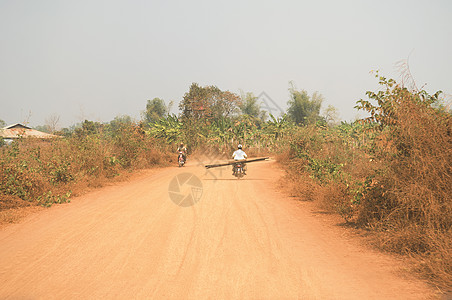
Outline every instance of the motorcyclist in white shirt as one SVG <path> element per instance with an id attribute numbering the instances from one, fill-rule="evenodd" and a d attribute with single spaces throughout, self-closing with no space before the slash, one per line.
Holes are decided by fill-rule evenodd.
<path id="1" fill-rule="evenodd" d="M 232 158 L 236 161 L 244 160 L 247 158 L 247 154 L 242 150 L 242 146 L 240 143 L 238 146 L 238 149 L 233 153 Z M 245 176 L 246 174 L 246 169 L 247 171 L 246 164 L 247 163 L 243 163 L 243 169 Z M 233 164 L 233 175 L 235 175 L 235 167 Z"/>

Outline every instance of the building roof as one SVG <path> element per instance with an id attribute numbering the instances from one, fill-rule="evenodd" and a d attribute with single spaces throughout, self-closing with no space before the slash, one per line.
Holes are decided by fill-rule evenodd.
<path id="1" fill-rule="evenodd" d="M 17 123 L 5 127 L 2 129 L 0 129 L 0 137 L 2 137 L 6 139 L 14 139 L 22 137 L 25 138 L 31 137 L 45 139 L 58 137 L 58 136 L 39 131 L 19 123 Z"/>
<path id="2" fill-rule="evenodd" d="M 20 128 L 31 129 L 31 128 L 25 125 L 19 123 L 15 123 L 17 124 L 13 124 L 5 127 L 2 129 L 9 129 Z"/>

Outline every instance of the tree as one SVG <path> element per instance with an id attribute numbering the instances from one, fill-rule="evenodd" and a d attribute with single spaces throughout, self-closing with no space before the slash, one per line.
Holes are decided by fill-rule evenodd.
<path id="1" fill-rule="evenodd" d="M 128 126 L 132 124 L 133 122 L 132 118 L 130 116 L 126 115 L 121 115 L 123 116 L 117 116 L 111 121 L 110 122 L 108 127 L 112 133 L 119 131 L 122 126 Z"/>
<path id="2" fill-rule="evenodd" d="M 46 125 L 38 125 L 34 127 L 32 127 L 36 130 L 47 133 L 51 133 L 51 131 L 50 131 L 48 126 Z"/>
<path id="3" fill-rule="evenodd" d="M 147 100 L 146 109 L 144 113 L 144 119 L 146 124 L 152 124 L 156 122 L 158 120 L 163 117 L 168 113 L 168 109 L 163 100 L 159 98 L 155 98 L 151 101 L 152 100 Z"/>
<path id="4" fill-rule="evenodd" d="M 324 99 L 322 95 L 318 92 L 314 92 L 310 98 L 306 90 L 297 91 L 292 83 L 289 89 L 290 95 L 290 99 L 288 102 L 289 107 L 287 112 L 290 118 L 297 124 L 307 125 L 308 124 L 312 124 L 319 120 L 319 116 L 321 105 Z"/>
<path id="5" fill-rule="evenodd" d="M 45 121 L 45 125 L 43 126 L 47 127 L 48 132 L 53 134 L 55 132 L 59 129 L 59 125 L 58 125 L 60 118 L 60 116 L 55 114 L 50 115 Z"/>
<path id="6" fill-rule="evenodd" d="M 266 112 L 261 110 L 260 108 L 260 104 L 258 102 L 258 97 L 254 96 L 254 94 L 250 92 L 246 93 L 246 94 L 242 92 L 241 98 L 241 102 L 239 106 L 240 109 L 242 114 L 248 115 L 257 119 L 264 121 L 266 117 Z"/>
<path id="7" fill-rule="evenodd" d="M 327 105 L 329 106 L 323 111 L 322 117 L 328 125 L 329 126 L 334 126 L 339 125 L 340 122 L 339 117 L 339 113 L 337 108 L 331 105 Z"/>
<path id="8" fill-rule="evenodd" d="M 81 127 L 75 129 L 74 133 L 77 137 L 81 138 L 85 137 L 89 135 L 97 134 L 102 130 L 103 126 L 101 123 L 92 121 L 85 120 L 85 121 L 81 123 Z"/>
<path id="9" fill-rule="evenodd" d="M 238 105 L 240 102 L 240 97 L 237 95 L 228 91 L 221 91 L 217 86 L 211 86 L 201 87 L 196 83 L 192 83 L 188 92 L 184 96 L 182 101 L 180 102 L 179 107 L 184 118 L 203 119 L 215 119 L 223 117 L 231 117 L 238 109 Z"/>
<path id="10" fill-rule="evenodd" d="M 74 131 L 74 130 L 70 128 L 66 128 L 67 127 L 63 128 L 60 128 L 62 129 L 53 133 L 56 135 L 58 135 L 66 137 L 70 137 Z"/>

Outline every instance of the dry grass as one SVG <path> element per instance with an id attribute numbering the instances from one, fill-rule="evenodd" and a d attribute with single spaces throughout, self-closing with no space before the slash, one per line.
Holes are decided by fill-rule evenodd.
<path id="1" fill-rule="evenodd" d="M 330 130 L 317 128 L 303 129 L 293 142 L 292 150 L 279 158 L 282 164 L 288 166 L 289 174 L 286 180 L 292 187 L 291 194 L 306 200 L 314 200 L 324 208 L 340 213 L 346 220 L 360 227 L 370 230 L 374 238 L 374 245 L 383 250 L 414 258 L 416 271 L 443 290 L 452 288 L 452 119 L 449 112 L 435 108 L 425 101 L 425 95 L 411 92 L 395 85 L 385 96 L 391 104 L 391 110 L 384 118 L 388 125 L 381 131 L 363 132 L 361 137 L 353 142 L 346 136 L 340 137 Z"/>
<path id="2" fill-rule="evenodd" d="M 383 156 L 386 160 L 386 169 L 376 177 L 379 187 L 370 190 L 359 212 L 358 220 L 363 224 L 368 224 L 375 230 L 385 233 L 380 233 L 378 245 L 385 250 L 417 257 L 419 262 L 417 268 L 425 276 L 442 286 L 452 286 L 452 162 L 452 146 L 451 129 L 452 120 L 449 113 L 416 102 L 407 94 L 403 92 L 401 103 L 394 112 L 395 123 L 391 131 L 384 133 L 390 136 L 388 140 L 392 143 L 392 151 L 386 151 Z"/>
<path id="3" fill-rule="evenodd" d="M 47 206 L 57 203 L 67 202 L 71 196 L 80 194 L 90 188 L 98 188 L 128 172 L 135 170 L 168 164 L 171 159 L 170 155 L 152 138 L 143 133 L 139 125 L 131 123 L 123 125 L 113 131 L 103 132 L 101 127 L 96 131 L 80 130 L 71 137 L 45 141 L 30 139 L 24 139 L 10 146 L 0 148 L 0 196 L 0 210 L 17 207 L 26 202 Z M 6 195 L 22 199 L 22 202 L 4 201 Z"/>

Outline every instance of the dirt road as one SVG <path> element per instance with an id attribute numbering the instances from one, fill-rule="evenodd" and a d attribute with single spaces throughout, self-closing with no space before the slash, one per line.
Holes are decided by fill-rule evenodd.
<path id="1" fill-rule="evenodd" d="M 250 163 L 248 176 L 239 181 L 232 178 L 229 166 L 208 173 L 194 161 L 182 168 L 172 168 L 146 172 L 129 181 L 100 189 L 73 200 L 70 204 L 56 206 L 31 216 L 17 224 L 10 225 L 0 230 L 0 299 L 96 298 L 147 299 L 159 298 L 168 299 L 383 299 L 430 299 L 434 293 L 423 282 L 405 278 L 400 269 L 400 263 L 391 258 L 362 247 L 345 229 L 324 222 L 303 204 L 278 192 L 274 183 L 282 173 L 273 162 Z M 201 197 L 195 205 L 187 207 L 177 206 L 169 197 L 168 188 L 172 178 L 183 172 L 194 174 L 202 184 Z M 183 185 L 179 193 L 190 193 Z"/>

